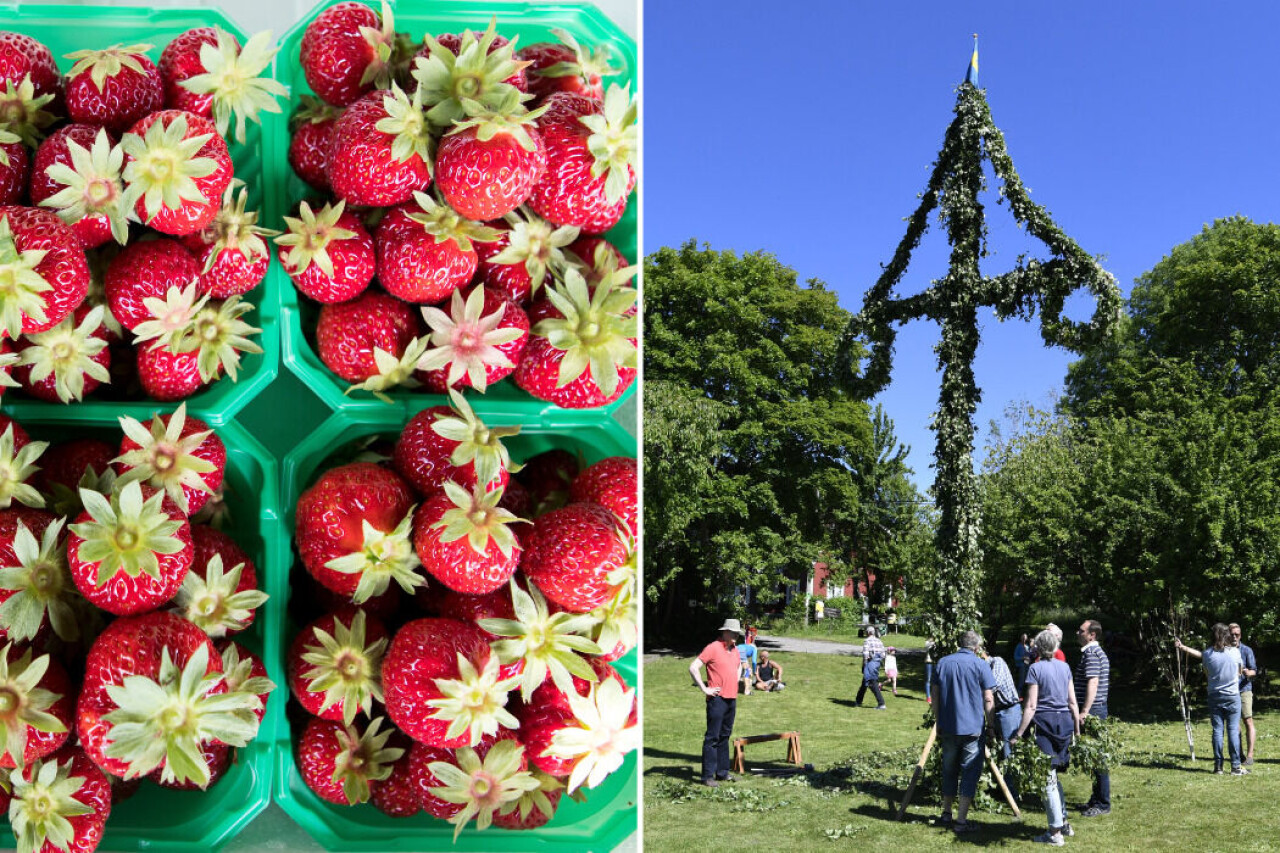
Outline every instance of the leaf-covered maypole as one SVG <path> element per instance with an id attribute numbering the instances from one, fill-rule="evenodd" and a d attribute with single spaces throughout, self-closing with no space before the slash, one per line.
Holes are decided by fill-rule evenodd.
<path id="1" fill-rule="evenodd" d="M 941 324 L 941 338 L 935 349 L 942 374 L 939 404 L 932 423 L 936 434 L 934 497 L 940 514 L 936 538 L 940 567 L 926 593 L 929 600 L 928 628 L 933 635 L 949 640 L 962 630 L 979 628 L 981 619 L 977 601 L 982 554 L 977 540 L 982 516 L 973 459 L 975 429 L 973 419 L 981 393 L 974 380 L 973 364 L 979 341 L 978 308 L 992 307 L 1000 319 L 1030 319 L 1038 310 L 1044 343 L 1079 351 L 1109 334 L 1121 311 L 1121 296 L 1114 279 L 1055 224 L 1045 210 L 1030 200 L 991 116 L 984 90 L 977 86 L 977 41 L 964 82 L 960 85 L 952 121 L 919 206 L 909 220 L 907 232 L 875 285 L 867 292 L 862 311 L 849 323 L 844 348 L 849 371 L 860 370 L 856 382 L 869 398 L 888 385 L 897 326 L 923 317 Z M 987 228 L 979 194 L 986 188 L 983 160 L 988 160 L 1001 184 L 998 203 L 1007 199 L 1014 218 L 1050 250 L 1047 262 L 1020 256 L 1014 269 L 996 276 L 983 276 L 979 261 L 987 255 Z M 937 208 L 952 248 L 948 273 L 918 295 L 900 298 L 893 293 Z M 1079 323 L 1061 315 L 1067 295 L 1086 286 L 1097 301 L 1092 320 Z M 861 338 L 870 344 L 866 364 L 854 365 L 854 342 Z"/>

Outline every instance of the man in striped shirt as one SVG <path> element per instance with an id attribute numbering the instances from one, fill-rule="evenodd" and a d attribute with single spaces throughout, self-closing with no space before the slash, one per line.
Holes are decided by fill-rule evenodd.
<path id="1" fill-rule="evenodd" d="M 877 700 L 877 709 L 882 710 L 886 708 L 879 684 L 879 671 L 881 663 L 885 657 L 885 647 L 882 641 L 878 638 L 876 627 L 868 626 L 862 652 L 864 662 L 863 667 L 863 679 L 855 699 L 855 705 L 860 706 L 869 687 Z"/>
<path id="2" fill-rule="evenodd" d="M 1083 650 L 1073 678 L 1081 717 L 1092 715 L 1104 720 L 1108 718 L 1109 672 L 1109 659 L 1099 643 L 1102 634 L 1100 623 L 1094 619 L 1083 622 L 1077 633 Z M 1109 814 L 1111 808 L 1109 773 L 1103 772 L 1095 775 L 1091 797 L 1081 814 L 1087 818 Z"/>

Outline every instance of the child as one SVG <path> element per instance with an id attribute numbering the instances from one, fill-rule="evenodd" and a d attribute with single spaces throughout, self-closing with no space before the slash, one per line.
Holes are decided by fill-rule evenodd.
<path id="1" fill-rule="evenodd" d="M 885 668 L 885 673 L 891 684 L 892 692 L 895 697 L 898 695 L 896 686 L 898 671 L 896 660 L 896 650 L 893 646 L 886 649 Z"/>

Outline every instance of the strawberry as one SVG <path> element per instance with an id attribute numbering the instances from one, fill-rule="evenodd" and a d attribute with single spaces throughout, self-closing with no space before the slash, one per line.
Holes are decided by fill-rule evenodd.
<path id="1" fill-rule="evenodd" d="M 175 610 L 216 640 L 245 630 L 253 623 L 256 609 L 266 602 L 268 596 L 259 590 L 256 570 L 252 561 L 228 536 L 207 525 L 193 524 L 191 528 L 193 543 L 193 563 L 174 599 Z"/>
<path id="2" fill-rule="evenodd" d="M 566 92 L 598 100 L 604 100 L 602 77 L 619 73 L 622 69 L 612 65 L 612 52 L 606 43 L 594 48 L 579 44 L 571 34 L 561 29 L 552 29 L 553 33 L 561 43 L 542 42 L 529 45 L 517 52 L 520 59 L 531 63 L 527 69 L 530 93 L 540 101 L 558 92 Z"/>
<path id="3" fill-rule="evenodd" d="M 436 307 L 423 307 L 423 316 L 430 330 L 429 347 L 417 365 L 419 379 L 432 391 L 438 393 L 457 387 L 470 387 L 482 392 L 489 386 L 513 373 L 527 344 L 529 324 L 527 316 L 516 304 L 507 301 L 500 292 L 476 285 L 467 293 L 465 303 L 461 291 L 452 293 L 449 314 Z"/>
<path id="4" fill-rule="evenodd" d="M 144 613 L 160 606 L 172 599 L 180 587 L 193 559 L 190 526 L 184 514 L 163 492 L 131 482 L 108 496 L 86 489 L 82 493 L 85 509 L 70 527 L 71 535 L 68 542 L 69 565 L 74 582 L 82 595 L 97 606 L 117 615 Z"/>
<path id="5" fill-rule="evenodd" d="M 216 784 L 225 774 L 231 765 L 232 751 L 226 744 L 211 742 L 201 747 L 201 756 L 209 770 L 209 778 L 206 784 L 200 784 L 193 780 L 180 781 L 164 779 L 164 770 L 157 769 L 146 777 L 162 787 L 178 790 L 191 791 L 205 790 Z"/>
<path id="6" fill-rule="evenodd" d="M 609 457 L 591 465 L 573 480 L 570 490 L 570 499 L 575 502 L 584 501 L 597 503 L 611 510 L 624 524 L 632 536 L 638 536 L 638 475 L 636 459 L 624 457 Z"/>
<path id="7" fill-rule="evenodd" d="M 491 646 L 503 665 L 523 662 L 520 673 L 521 695 L 523 702 L 529 702 L 540 685 L 549 678 L 564 693 L 572 692 L 575 678 L 590 681 L 596 681 L 596 675 L 582 655 L 599 655 L 601 647 L 583 635 L 592 628 L 594 619 L 587 615 L 567 612 L 552 607 L 533 583 L 528 585 L 527 591 L 513 581 L 509 586 L 513 618 L 483 618 L 476 623 L 485 631 L 500 639 Z"/>
<path id="8" fill-rule="evenodd" d="M 0 703 L 0 768 L 11 768 L 24 765 L 55 752 L 67 741 L 74 715 L 74 688 L 63 666 L 47 654 L 34 657 L 30 648 L 17 647 L 10 641 L 0 651 L 0 695 L 6 700 Z"/>
<path id="9" fill-rule="evenodd" d="M 390 585 L 383 593 L 371 597 L 360 605 L 360 609 L 370 616 L 386 621 L 395 619 L 405 598 L 404 592 L 398 585 Z M 315 603 L 314 609 L 324 612 L 333 612 L 352 605 L 350 596 L 337 593 L 308 578 L 308 586 Z M 416 592 L 421 592 L 424 587 L 418 587 Z"/>
<path id="10" fill-rule="evenodd" d="M 379 730 L 385 718 L 378 716 L 364 730 L 317 718 L 311 719 L 297 742 L 298 763 L 304 783 L 323 800 L 340 805 L 353 805 L 368 801 L 371 795 L 371 783 L 389 778 L 392 766 L 404 753 L 404 749 L 386 746 L 395 729 Z"/>
<path id="11" fill-rule="evenodd" d="M 505 217 L 508 230 L 500 229 L 500 238 L 492 243 L 477 243 L 478 262 L 477 272 L 486 286 L 495 289 L 511 302 L 524 305 L 539 291 L 549 272 L 562 274 L 569 261 L 563 249 L 577 239 L 580 230 L 574 226 L 555 227 L 535 214 L 523 211 L 524 215 L 513 212 Z"/>
<path id="12" fill-rule="evenodd" d="M 29 507 L 41 508 L 46 504 L 44 498 L 29 482 L 38 469 L 34 463 L 48 446 L 47 442 L 30 440 L 25 431 L 19 424 L 6 416 L 0 415 L 0 470 L 0 509 L 7 509 L 16 501 Z"/>
<path id="13" fill-rule="evenodd" d="M 243 747 L 257 734 L 258 724 L 252 712 L 262 703 L 254 693 L 228 690 L 223 680 L 222 660 L 207 635 L 193 624 L 173 614 L 161 611 L 116 619 L 95 641 L 86 658 L 84 681 L 76 714 L 77 732 L 82 747 L 101 769 L 130 780 L 159 769 L 165 782 L 193 781 L 202 788 L 208 785 L 212 774 L 203 752 L 211 743 Z"/>
<path id="14" fill-rule="evenodd" d="M 446 481 L 452 480 L 469 489 L 483 483 L 487 489 L 503 488 L 508 481 L 512 462 L 502 440 L 518 434 L 519 427 L 489 428 L 477 417 L 461 395 L 451 391 L 453 407 L 437 406 L 418 412 L 405 426 L 396 442 L 392 458 L 393 467 L 425 498 L 438 493 Z"/>
<path id="15" fill-rule="evenodd" d="M 295 542 L 304 566 L 323 586 L 350 597 L 357 605 L 386 590 L 393 580 L 408 593 L 423 583 L 422 578 L 414 571 L 420 563 L 409 541 L 414 495 L 408 484 L 394 472 L 372 463 L 356 462 L 326 471 L 299 499 L 296 513 Z"/>
<path id="16" fill-rule="evenodd" d="M 414 518 L 414 546 L 422 565 L 431 575 L 451 589 L 470 594 L 483 594 L 500 588 L 512 577 L 520 561 L 521 549 L 507 523 L 517 520 L 510 512 L 497 507 L 502 490 L 486 491 L 478 487 L 469 492 L 452 481 L 445 481 L 443 493 L 437 493 L 422 504 Z"/>
<path id="17" fill-rule="evenodd" d="M 537 124 L 547 150 L 547 167 L 529 199 L 529 206 L 541 216 L 560 225 L 576 225 L 589 234 L 604 233 L 620 220 L 635 182 L 635 165 L 637 153 L 636 105 L 627 88 L 611 85 L 602 102 L 567 93 L 552 95 L 546 102 L 547 111 L 539 119 Z"/>
<path id="18" fill-rule="evenodd" d="M 35 147 L 45 135 L 46 129 L 61 117 L 55 114 L 59 108 L 52 103 L 61 94 L 60 85 L 57 93 L 40 94 L 36 90 L 30 75 L 17 78 L 0 78 L 4 85 L 0 89 L 0 113 L 9 132 L 18 136 L 20 140 L 28 146 Z M 4 34 L 0 33 L 0 52 L 6 47 Z"/>
<path id="19" fill-rule="evenodd" d="M 71 602 L 76 594 L 67 568 L 64 520 L 42 510 L 19 507 L 0 511 L 0 639 L 43 643 L 50 628 L 63 640 L 75 640 L 80 633 Z"/>
<path id="20" fill-rule="evenodd" d="M 367 616 L 364 610 L 348 608 L 340 612 L 324 616 L 302 629 L 294 639 L 288 651 L 287 668 L 291 692 L 306 711 L 321 718 L 351 724 L 361 711 L 370 719 L 373 715 L 373 702 L 383 698 L 380 676 L 382 661 L 390 637 L 381 620 Z"/>
<path id="21" fill-rule="evenodd" d="M 465 825 L 474 817 L 477 829 L 482 830 L 493 824 L 495 814 L 505 807 L 512 806 L 526 793 L 539 788 L 541 783 L 527 769 L 526 751 L 513 733 L 505 732 L 496 738 L 487 738 L 473 747 L 463 747 L 455 750 L 435 749 L 417 743 L 411 748 L 409 771 L 419 798 L 426 811 L 455 825 L 454 841 Z"/>
<path id="22" fill-rule="evenodd" d="M 106 130 L 83 124 L 71 124 L 63 127 L 43 141 L 36 153 L 30 189 L 33 204 L 53 209 L 73 230 L 84 248 L 93 248 L 114 238 L 120 245 L 128 241 L 127 209 L 123 203 L 124 186 L 121 177 L 124 150 L 114 144 Z"/>
<path id="23" fill-rule="evenodd" d="M 20 203 L 29 182 L 32 163 L 28 151 L 21 138 L 7 129 L 7 125 L 0 125 L 0 204 L 8 205 Z"/>
<path id="24" fill-rule="evenodd" d="M 579 459 L 567 451 L 560 449 L 553 449 L 530 458 L 517 475 L 522 485 L 528 488 L 532 505 L 531 516 L 538 516 L 569 503 L 569 492 L 572 482 L 579 474 L 581 467 Z"/>
<path id="25" fill-rule="evenodd" d="M 534 123 L 541 114 L 541 109 L 530 112 L 520 105 L 520 94 L 512 88 L 501 101 L 490 108 L 476 107 L 442 137 L 437 150 L 435 180 L 446 203 L 461 215 L 474 220 L 496 219 L 514 210 L 527 200 L 546 166 L 546 150 Z"/>
<path id="26" fill-rule="evenodd" d="M 121 485 L 136 481 L 161 490 L 188 516 L 194 515 L 221 486 L 224 478 L 227 454 L 224 443 L 204 421 L 186 415 L 184 403 L 170 416 L 157 414 L 145 425 L 128 416 L 120 416 L 119 421 L 124 434 L 118 456 L 113 461 Z"/>
<path id="27" fill-rule="evenodd" d="M 290 119 L 289 127 L 291 134 L 288 156 L 289 162 L 295 173 L 314 189 L 327 194 L 330 188 L 326 172 L 327 154 L 334 126 L 342 110 L 309 95 L 302 95 L 300 106 Z"/>
<path id="28" fill-rule="evenodd" d="M 301 293 L 325 305 L 354 299 L 364 292 L 375 272 L 376 264 L 373 239 L 355 215 L 345 211 L 346 202 L 327 204 L 314 214 L 308 202 L 302 201 L 298 217 L 284 217 L 288 232 L 274 239 L 281 264 Z"/>
<path id="29" fill-rule="evenodd" d="M 440 591 L 435 600 L 435 609 L 440 617 L 480 624 L 482 619 L 515 619 L 515 614 L 510 589 L 501 588 L 490 593 L 481 595 L 473 595 L 462 593 L 437 585 L 432 586 Z M 501 638 L 486 631 L 489 640 L 495 641 Z M 522 665 L 517 671 L 508 674 L 518 674 L 524 670 Z"/>
<path id="30" fill-rule="evenodd" d="M 0 80 L 20 82 L 29 76 L 35 92 L 39 96 L 56 96 L 62 93 L 62 78 L 50 49 L 32 37 L 14 32 L 0 32 Z"/>
<path id="31" fill-rule="evenodd" d="M 443 33 L 436 36 L 436 42 L 458 58 L 462 54 L 464 37 L 469 36 L 472 44 L 477 44 L 486 35 L 470 29 L 461 33 Z M 516 61 L 517 69 L 502 81 L 514 87 L 522 93 L 528 94 L 528 83 L 524 62 Z M 491 54 L 512 44 L 512 58 L 516 59 L 513 42 L 495 33 L 486 53 Z M 416 63 L 417 57 L 429 58 L 431 54 L 431 44 L 424 42 L 413 58 Z M 465 93 L 455 86 L 455 92 L 460 96 Z M 473 48 L 478 56 L 479 51 Z"/>
<path id="32" fill-rule="evenodd" d="M 440 40 L 425 35 L 423 48 L 414 58 L 412 75 L 417 84 L 417 92 L 423 104 L 430 108 L 425 116 L 436 127 L 450 127 L 453 123 L 466 117 L 465 101 L 471 101 L 480 108 L 497 106 L 514 94 L 518 99 L 520 90 L 512 82 L 523 77 L 522 71 L 527 64 L 514 59 L 514 45 L 496 34 L 496 18 L 482 35 L 467 30 L 458 36 L 441 36 Z"/>
<path id="33" fill-rule="evenodd" d="M 523 792 L 517 800 L 502 805 L 493 817 L 493 825 L 510 830 L 530 830 L 542 827 L 552 819 L 565 787 L 564 782 L 533 767 L 530 772 L 539 786 Z"/>
<path id="34" fill-rule="evenodd" d="M 372 804 L 386 815 L 394 817 L 410 817 L 422 811 L 422 805 L 417 795 L 414 776 L 411 772 L 409 755 L 407 748 L 403 755 L 393 763 L 391 772 L 387 778 L 370 784 Z M 406 745 L 410 743 L 407 738 L 403 740 Z"/>
<path id="35" fill-rule="evenodd" d="M 501 727 L 515 728 L 516 719 L 504 706 L 518 679 L 500 677 L 498 656 L 492 653 L 485 633 L 474 624 L 450 619 L 427 618 L 409 621 L 395 635 L 383 661 L 382 680 L 387 714 L 406 735 L 427 745 L 450 749 L 480 743 L 482 736 L 496 734 Z"/>
<path id="36" fill-rule="evenodd" d="M 593 289 L 603 281 L 607 280 L 620 287 L 629 285 L 638 271 L 638 267 L 630 264 L 620 250 L 603 237 L 586 235 L 580 237 L 568 246 L 567 254 L 570 261 L 576 263 L 588 284 Z"/>
<path id="37" fill-rule="evenodd" d="M 15 338 L 20 334 L 46 331 L 61 322 L 84 300 L 89 284 L 88 268 L 83 248 L 72 230 L 51 211 L 15 206 L 0 206 L 0 267 L 9 283 L 0 294 L 0 336 Z"/>
<path id="38" fill-rule="evenodd" d="M 639 643 L 638 615 L 635 597 L 635 583 L 627 583 L 610 601 L 588 613 L 594 624 L 588 636 L 602 649 L 599 659 L 608 663 L 619 659 Z"/>
<path id="39" fill-rule="evenodd" d="M 564 287 L 549 284 L 543 301 L 530 308 L 531 338 L 513 378 L 517 385 L 537 398 L 552 402 L 564 408 L 588 408 L 602 406 L 617 400 L 635 378 L 637 360 L 635 303 L 636 291 L 630 288 L 617 288 L 610 282 L 603 283 L 591 293 L 579 272 L 567 270 Z"/>
<path id="40" fill-rule="evenodd" d="M 200 272 L 199 264 L 187 249 L 177 240 L 166 238 L 136 242 L 127 245 L 108 265 L 105 280 L 105 295 L 112 314 L 125 328 L 134 331 L 143 323 L 156 318 L 154 314 L 145 301 L 154 298 L 167 299 L 174 288 L 184 290 L 193 283 L 198 283 Z"/>
<path id="41" fill-rule="evenodd" d="M 175 401 L 189 397 L 205 385 L 217 379 L 225 372 L 233 382 L 237 379 L 241 352 L 261 354 L 263 349 L 247 337 L 262 332 L 240 318 L 255 307 L 235 295 L 220 302 L 198 303 L 191 321 L 178 331 L 168 347 L 162 341 L 138 348 L 138 375 L 144 389 L 154 400 Z M 142 340 L 143 325 L 137 331 Z"/>
<path id="42" fill-rule="evenodd" d="M 19 850 L 28 853 L 92 853 L 102 840 L 105 823 L 110 813 L 113 800 L 112 783 L 80 747 L 68 746 L 48 758 L 11 773 L 6 781 L 13 791 L 13 799 L 8 808 Z"/>
<path id="43" fill-rule="evenodd" d="M 265 666 L 261 658 L 234 640 L 225 640 L 218 644 L 222 656 L 224 680 L 228 691 L 250 694 L 256 696 L 259 702 L 252 712 L 260 724 L 264 717 L 269 694 L 276 686 L 268 677 Z"/>
<path id="44" fill-rule="evenodd" d="M 103 382 L 110 382 L 108 340 L 103 326 L 104 306 L 92 307 L 85 301 L 71 315 L 49 331 L 30 334 L 17 345 L 19 358 L 13 375 L 29 394 L 45 401 L 66 403 L 82 400 L 85 394 L 91 393 Z"/>
<path id="45" fill-rule="evenodd" d="M 246 139 L 246 121 L 261 123 L 260 111 L 277 113 L 281 111 L 275 98 L 288 95 L 286 89 L 278 82 L 262 75 L 271 64 L 278 48 L 272 46 L 273 38 L 270 32 L 256 33 L 242 48 L 235 37 L 219 27 L 190 29 L 172 40 L 162 53 L 159 70 L 162 76 L 167 106 L 213 119 L 218 133 L 226 138 L 233 115 L 236 121 L 234 140 L 243 144 Z"/>
<path id="46" fill-rule="evenodd" d="M 233 165 L 225 142 L 212 122 L 194 113 L 178 110 L 163 110 L 149 115 L 132 125 L 120 142 L 126 155 L 123 176 L 126 184 L 125 202 L 145 224 L 160 232 L 179 236 L 197 232 L 209 224 L 218 212 L 222 196 L 233 176 Z"/>
<path id="47" fill-rule="evenodd" d="M 407 301 L 434 304 L 446 299 L 457 289 L 470 281 L 476 271 L 477 257 L 472 240 L 493 241 L 497 236 L 497 230 L 463 218 L 446 205 L 438 203 L 425 193 L 415 192 L 415 205 L 406 204 L 393 209 L 384 217 L 376 234 L 377 272 L 380 284 L 391 294 Z"/>
<path id="48" fill-rule="evenodd" d="M 183 239 L 201 267 L 201 280 L 198 289 L 217 299 L 247 293 L 263 281 L 269 266 L 270 254 L 263 237 L 273 236 L 279 232 L 256 225 L 259 213 L 246 210 L 248 190 L 240 185 L 238 195 L 233 195 L 238 181 L 233 181 L 226 190 L 218 213 L 211 224 L 202 231 Z"/>
<path id="49" fill-rule="evenodd" d="M 66 108 L 73 122 L 104 127 L 118 135 L 147 115 L 163 108 L 163 87 L 159 70 L 146 54 L 152 45 L 141 44 L 127 47 L 120 45 L 101 50 L 82 50 L 67 54 L 65 58 L 76 60 L 67 75 L 65 92 Z"/>
<path id="50" fill-rule="evenodd" d="M 390 91 L 376 90 L 352 103 L 335 122 L 326 158 L 326 175 L 334 193 L 351 204 L 363 206 L 388 206 L 407 202 L 415 192 L 424 190 L 432 183 L 432 136 L 417 93 L 411 101 L 394 83 Z"/>
<path id="51" fill-rule="evenodd" d="M 387 3 L 383 1 L 381 18 L 365 4 L 354 2 L 341 2 L 325 10 L 309 24 L 303 34 L 299 58 L 308 86 L 325 101 L 336 106 L 347 106 L 375 88 L 384 89 L 390 84 L 398 45 L 391 11 Z"/>
<path id="52" fill-rule="evenodd" d="M 342 379 L 354 383 L 361 383 L 384 376 L 385 367 L 387 387 L 408 376 L 425 350 L 426 342 L 417 340 L 418 321 L 412 309 L 405 303 L 378 290 L 370 290 L 350 301 L 322 306 L 316 328 L 317 351 L 324 364 Z M 405 356 L 414 352 L 413 360 L 400 368 Z"/>
<path id="53" fill-rule="evenodd" d="M 538 517 L 528 538 L 521 567 L 528 578 L 534 582 L 545 596 L 571 612 L 586 613 L 610 601 L 631 577 L 631 555 L 617 532 L 617 521 L 612 512 L 596 504 L 575 503 Z"/>
<path id="54" fill-rule="evenodd" d="M 96 478 L 111 469 L 111 460 L 116 456 L 116 446 L 95 437 L 70 440 L 51 445 L 41 458 L 42 468 L 33 483 L 43 493 L 53 498 L 55 507 L 60 498 L 70 497 L 87 471 Z"/>

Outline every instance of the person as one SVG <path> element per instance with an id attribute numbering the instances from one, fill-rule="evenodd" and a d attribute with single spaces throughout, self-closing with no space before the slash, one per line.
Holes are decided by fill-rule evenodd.
<path id="1" fill-rule="evenodd" d="M 1253 697 L 1252 680 L 1257 676 L 1257 662 L 1254 650 L 1242 643 L 1242 632 L 1238 623 L 1231 623 L 1229 627 L 1231 631 L 1233 644 L 1240 652 L 1243 669 L 1239 684 L 1241 703 L 1241 719 L 1244 729 L 1241 734 L 1241 752 L 1243 756 L 1242 765 L 1247 766 L 1254 765 L 1254 754 L 1256 739 L 1256 731 L 1253 713 Z"/>
<path id="2" fill-rule="evenodd" d="M 760 691 L 771 692 L 785 689 L 785 684 L 781 681 L 782 675 L 782 666 L 772 659 L 767 650 L 761 650 L 760 655 L 760 661 L 756 673 L 755 687 Z"/>
<path id="3" fill-rule="evenodd" d="M 740 660 L 740 670 L 739 674 L 740 686 L 740 692 L 746 695 L 750 695 L 751 687 L 755 680 L 755 671 L 758 661 L 758 650 L 748 633 L 746 641 L 737 645 L 737 649 Z"/>
<path id="4" fill-rule="evenodd" d="M 885 654 L 885 648 L 882 641 L 878 639 L 877 630 L 874 626 L 868 626 L 866 630 L 866 638 L 863 645 L 862 652 L 863 660 L 862 681 L 855 699 L 855 706 L 860 706 L 869 687 L 877 700 L 877 710 L 882 710 L 886 708 L 879 684 L 879 670 Z"/>
<path id="5" fill-rule="evenodd" d="M 758 632 L 757 626 L 753 625 L 747 625 L 745 632 L 746 643 L 753 645 L 755 645 Z"/>
<path id="6" fill-rule="evenodd" d="M 925 644 L 925 700 L 927 704 L 932 704 L 932 676 L 934 665 L 934 654 L 936 646 L 936 641 L 932 638 L 927 638 Z"/>
<path id="7" fill-rule="evenodd" d="M 898 669 L 896 655 L 896 648 L 892 647 L 886 648 L 885 665 L 885 674 L 891 685 L 892 692 L 895 697 L 898 695 L 897 686 Z"/>
<path id="8" fill-rule="evenodd" d="M 824 612 L 825 606 L 822 599 L 815 599 L 814 604 L 814 610 L 815 620 L 821 622 L 824 618 Z"/>
<path id="9" fill-rule="evenodd" d="M 1017 675 L 1017 685 L 1025 684 L 1025 679 L 1027 670 L 1031 662 L 1031 650 L 1028 635 L 1023 633 L 1014 651 L 1014 659 Z"/>
<path id="10" fill-rule="evenodd" d="M 936 726 L 942 749 L 942 813 L 937 823 L 951 826 L 957 834 L 977 830 L 977 826 L 967 820 L 967 814 L 976 792 L 982 766 L 980 740 L 994 707 L 993 694 L 995 683 L 991 669 L 977 655 L 981 640 L 975 631 L 965 631 L 960 636 L 957 651 L 940 659 L 932 674 L 933 691 L 936 696 Z M 951 811 L 958 792 L 959 798 L 956 818 L 953 823 Z"/>
<path id="11" fill-rule="evenodd" d="M 1241 765 L 1239 746 L 1239 724 L 1241 705 L 1240 701 L 1239 680 L 1243 667 L 1239 650 L 1232 645 L 1230 629 L 1222 622 L 1212 626 L 1213 645 L 1202 652 L 1185 646 L 1178 637 L 1174 639 L 1175 646 L 1189 656 L 1201 660 L 1208 679 L 1207 697 L 1213 732 L 1214 773 L 1222 774 L 1224 766 L 1223 739 L 1225 727 L 1233 775 L 1240 776 L 1250 772 Z"/>
<path id="12" fill-rule="evenodd" d="M 1087 620 L 1081 624 L 1076 635 L 1082 647 L 1081 656 L 1076 667 L 1074 682 L 1080 717 L 1093 716 L 1101 720 L 1108 720 L 1109 674 L 1109 657 L 1101 647 L 1102 629 L 1098 620 Z M 1094 774 L 1091 796 L 1080 814 L 1085 817 L 1095 817 L 1109 814 L 1111 805 L 1109 772 L 1104 771 Z"/>
<path id="13" fill-rule="evenodd" d="M 740 658 L 734 646 L 742 633 L 739 620 L 730 618 L 720 627 L 718 638 L 707 645 L 688 667 L 693 680 L 706 697 L 706 725 L 702 753 L 701 783 L 709 787 L 717 787 L 721 781 L 737 781 L 730 773 L 729 744 L 736 712 Z M 705 664 L 707 679 L 703 680 L 702 669 Z"/>
<path id="14" fill-rule="evenodd" d="M 1058 646 L 1054 653 L 1054 659 L 1065 663 L 1066 659 L 1065 654 L 1061 648 L 1061 645 L 1064 637 L 1064 633 L 1061 628 L 1054 623 L 1050 622 L 1046 626 L 1045 630 L 1048 630 L 1056 636 L 1058 642 Z"/>
<path id="15" fill-rule="evenodd" d="M 1000 656 L 989 656 L 985 650 L 979 650 L 978 654 L 991 668 L 995 684 L 993 691 L 993 706 L 994 727 L 999 736 L 1000 750 L 1002 759 L 1007 759 L 1011 753 L 1009 739 L 1017 729 L 1022 715 L 1019 692 L 1007 663 Z M 1011 793 L 1015 799 L 1019 797 L 1016 784 L 1010 780 L 1008 784 Z"/>
<path id="16" fill-rule="evenodd" d="M 1060 651 L 1058 635 L 1048 629 L 1037 634 L 1032 643 L 1039 659 L 1029 667 L 1026 685 L 1026 699 L 1018 729 L 1009 740 L 1012 747 L 1034 721 L 1036 728 L 1036 746 L 1050 757 L 1050 768 L 1046 782 L 1045 806 L 1048 825 L 1047 832 L 1034 838 L 1036 842 L 1059 846 L 1065 845 L 1064 836 L 1075 835 L 1067 820 L 1064 794 L 1057 772 L 1068 767 L 1071 738 L 1080 731 L 1080 719 L 1070 666 L 1056 658 L 1055 652 Z"/>

